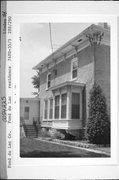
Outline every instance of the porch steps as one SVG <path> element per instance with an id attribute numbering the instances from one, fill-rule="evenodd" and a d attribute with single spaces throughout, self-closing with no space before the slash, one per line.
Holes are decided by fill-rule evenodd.
<path id="1" fill-rule="evenodd" d="M 37 132 L 34 126 L 35 125 L 25 125 L 25 129 L 24 127 L 26 137 L 32 138 L 36 138 L 37 136 Z"/>

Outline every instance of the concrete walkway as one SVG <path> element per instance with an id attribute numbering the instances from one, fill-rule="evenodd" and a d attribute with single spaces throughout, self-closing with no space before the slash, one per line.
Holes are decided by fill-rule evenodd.
<path id="1" fill-rule="evenodd" d="M 41 138 L 36 138 L 36 140 L 38 140 L 51 143 L 60 145 L 69 147 L 83 150 L 96 153 L 100 154 L 104 154 L 105 155 L 110 156 L 110 152 L 106 152 L 95 148 L 95 145 L 89 144 L 91 145 L 84 143 L 80 142 L 66 141 L 57 139 L 45 138 L 39 137 Z"/>

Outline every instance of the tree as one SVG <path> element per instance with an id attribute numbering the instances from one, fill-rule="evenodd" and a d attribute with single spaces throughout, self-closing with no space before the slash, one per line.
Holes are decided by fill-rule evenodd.
<path id="1" fill-rule="evenodd" d="M 39 89 L 40 85 L 40 74 L 37 70 L 37 74 L 32 77 L 32 83 L 34 87 L 34 88 Z M 33 92 L 34 95 L 38 95 L 38 92 Z"/>
<path id="2" fill-rule="evenodd" d="M 87 137 L 89 141 L 89 142 L 97 144 L 110 144 L 110 123 L 109 116 L 107 110 L 106 99 L 104 95 L 100 86 L 95 84 L 94 85 L 91 91 L 90 92 L 89 109 L 89 114 L 86 133 L 87 133 Z"/>

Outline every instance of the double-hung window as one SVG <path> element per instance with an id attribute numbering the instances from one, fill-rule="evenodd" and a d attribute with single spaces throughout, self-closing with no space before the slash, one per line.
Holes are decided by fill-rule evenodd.
<path id="1" fill-rule="evenodd" d="M 44 103 L 45 103 L 44 106 L 44 119 L 47 119 L 48 117 L 48 100 L 45 100 Z"/>
<path id="2" fill-rule="evenodd" d="M 66 94 L 62 94 L 61 97 L 61 118 L 66 118 L 66 114 L 67 104 L 67 94 L 65 93 Z"/>
<path id="3" fill-rule="evenodd" d="M 78 61 L 77 57 L 73 59 L 71 65 L 73 66 L 71 67 L 72 73 L 71 71 L 72 75 L 72 79 L 73 79 L 77 78 L 78 74 Z"/>
<path id="4" fill-rule="evenodd" d="M 72 119 L 80 119 L 80 94 L 78 93 L 72 93 Z"/>
<path id="5" fill-rule="evenodd" d="M 50 102 L 49 115 L 49 119 L 53 119 L 53 99 L 51 97 Z"/>
<path id="6" fill-rule="evenodd" d="M 51 87 L 51 74 L 50 72 L 47 76 L 47 89 Z"/>
<path id="7" fill-rule="evenodd" d="M 60 111 L 59 106 L 60 96 L 58 95 L 56 96 L 55 97 L 55 119 L 59 119 L 59 109 Z"/>
<path id="8" fill-rule="evenodd" d="M 40 92 L 40 80 L 39 78 L 39 83 L 38 92 Z"/>

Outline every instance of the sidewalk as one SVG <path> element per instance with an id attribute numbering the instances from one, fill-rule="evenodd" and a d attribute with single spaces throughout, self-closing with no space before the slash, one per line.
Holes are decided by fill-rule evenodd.
<path id="1" fill-rule="evenodd" d="M 96 152 L 105 154 L 109 156 L 111 155 L 110 152 L 110 147 L 106 147 L 100 146 L 94 144 L 90 144 L 86 142 L 80 141 L 73 141 L 65 140 L 55 139 L 43 137 L 41 137 L 37 138 L 37 139 L 49 141 L 56 143 L 68 145 L 76 147 L 83 148 L 90 151 L 94 151 L 92 152 L 96 151 Z"/>

